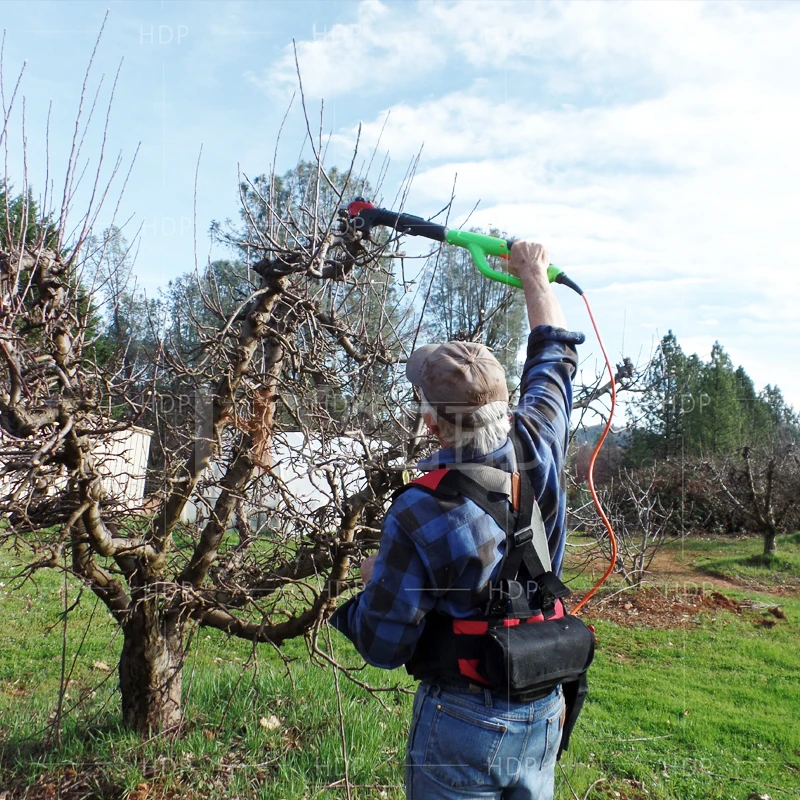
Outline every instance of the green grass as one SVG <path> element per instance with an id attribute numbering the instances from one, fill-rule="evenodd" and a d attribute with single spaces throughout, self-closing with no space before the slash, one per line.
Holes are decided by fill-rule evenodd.
<path id="1" fill-rule="evenodd" d="M 287 666 L 270 647 L 260 647 L 253 663 L 250 645 L 212 631 L 198 630 L 184 676 L 186 721 L 181 736 L 144 743 L 120 729 L 114 670 L 121 642 L 109 617 L 87 592 L 67 626 L 68 671 L 74 659 L 61 744 L 57 746 L 47 726 L 57 702 L 62 644 L 63 578 L 48 572 L 20 589 L 0 588 L 0 788 L 17 791 L 61 780 L 84 783 L 69 798 L 143 798 L 141 784 L 149 786 L 147 798 L 282 798 L 345 797 L 343 787 L 325 788 L 345 775 L 333 673 L 310 662 L 304 641 L 294 641 L 285 650 L 291 661 Z M 589 795 L 590 800 L 614 796 L 658 800 L 744 800 L 753 792 L 775 798 L 800 796 L 800 686 L 800 599 L 788 595 L 777 599 L 745 589 L 731 596 L 781 604 L 788 618 L 767 629 L 754 623 L 760 613 L 700 615 L 686 630 L 625 629 L 601 620 L 597 622 L 598 652 L 591 674 L 591 693 L 568 752 L 557 772 L 557 798 L 573 798 L 567 780 L 581 799 L 594 781 L 604 779 Z M 403 755 L 412 697 L 392 692 L 381 694 L 385 707 L 358 686 L 340 677 L 349 773 L 355 798 L 402 798 Z M 748 559 L 752 541 L 683 541 L 685 559 Z M 365 666 L 357 678 L 375 686 L 412 685 L 403 670 L 388 673 Z M 351 646 L 334 632 L 335 656 L 352 664 L 361 663 Z M 0 582 L 8 583 L 11 557 L 0 551 Z M 792 553 L 799 540 L 779 542 L 779 553 Z M 69 586 L 69 602 L 77 596 L 77 586 Z"/>
<path id="2" fill-rule="evenodd" d="M 752 792 L 775 794 L 779 788 L 795 797 L 800 791 L 800 775 L 787 769 L 787 763 L 800 770 L 800 733 L 786 722 L 800 715 L 800 692 L 796 674 L 800 651 L 797 622 L 800 602 L 791 599 L 784 606 L 790 621 L 770 629 L 758 628 L 747 614 L 742 619 L 723 611 L 713 620 L 706 616 L 689 630 L 658 631 L 621 629 L 608 623 L 597 623 L 600 657 L 592 676 L 592 701 L 570 759 L 585 784 L 586 774 L 612 776 L 617 783 L 636 781 L 647 788 L 653 798 L 746 798 Z"/>
<path id="3" fill-rule="evenodd" d="M 763 541 L 757 537 L 727 539 L 720 537 L 688 538 L 678 543 L 670 543 L 669 548 L 673 551 L 676 562 L 685 564 L 701 573 L 734 581 L 757 590 L 800 587 L 800 533 L 776 537 L 776 553 L 767 556 L 763 555 Z"/>
<path id="4" fill-rule="evenodd" d="M 343 770 L 336 691 L 332 672 L 311 662 L 304 640 L 291 642 L 285 649 L 288 665 L 270 647 L 260 647 L 254 660 L 251 645 L 211 630 L 199 630 L 184 672 L 185 722 L 181 737 L 143 743 L 120 728 L 115 669 L 121 644 L 115 625 L 89 592 L 70 616 L 67 631 L 68 700 L 60 747 L 56 746 L 51 725 L 61 679 L 63 579 L 55 573 L 41 572 L 35 582 L 11 591 L 9 585 L 0 586 L 0 645 L 0 788 L 32 786 L 72 768 L 84 773 L 91 764 L 97 787 L 86 788 L 86 797 L 123 798 L 154 776 L 160 789 L 177 797 L 301 798 L 341 779 Z M 382 704 L 342 675 L 340 679 L 350 782 L 368 787 L 354 797 L 375 797 L 374 786 L 388 786 L 387 797 L 401 797 L 399 765 L 410 711 L 410 695 L 393 691 L 380 693 Z M 413 686 L 403 670 L 390 674 L 364 665 L 346 641 L 333 631 L 337 659 L 359 666 L 358 679 L 374 687 Z M 11 557 L 0 550 L 0 582 L 9 584 Z M 74 601 L 79 589 L 70 585 L 68 601 Z"/>

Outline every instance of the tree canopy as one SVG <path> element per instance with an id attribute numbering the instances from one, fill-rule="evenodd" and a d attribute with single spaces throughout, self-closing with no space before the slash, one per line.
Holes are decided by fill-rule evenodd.
<path id="1" fill-rule="evenodd" d="M 669 331 L 662 339 L 650 364 L 644 390 L 631 404 L 628 412 L 633 428 L 627 463 L 634 464 L 680 456 L 709 456 L 730 454 L 745 446 L 770 446 L 780 441 L 796 441 L 800 432 L 800 421 L 797 414 L 785 401 L 779 389 L 768 385 L 758 392 L 743 366 L 735 367 L 720 342 L 715 342 L 707 361 L 694 354 L 686 355 L 673 332 Z"/>

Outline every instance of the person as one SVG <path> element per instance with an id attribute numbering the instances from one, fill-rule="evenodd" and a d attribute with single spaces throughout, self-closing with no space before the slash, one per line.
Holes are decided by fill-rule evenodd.
<path id="1" fill-rule="evenodd" d="M 509 416 L 509 398 L 504 369 L 485 346 L 467 341 L 425 346 L 411 353 L 405 371 L 420 395 L 423 420 L 442 448 L 418 465 L 426 474 L 452 463 L 482 464 L 505 470 L 528 469 L 544 522 L 553 571 L 560 576 L 565 546 L 566 495 L 563 473 L 572 400 L 572 379 L 577 367 L 576 345 L 583 343 L 583 334 L 568 331 L 563 312 L 547 278 L 548 254 L 542 245 L 518 240 L 512 248 L 508 269 L 521 278 L 531 328 L 517 409 Z M 436 653 L 436 642 L 424 634 L 435 613 L 462 620 L 475 615 L 474 595 L 497 575 L 507 535 L 474 501 L 459 496 L 445 501 L 414 485 L 397 496 L 385 516 L 379 552 L 360 563 L 364 589 L 335 611 L 330 623 L 347 636 L 369 664 L 388 669 L 414 664 L 422 649 Z M 520 702 L 471 682 L 424 678 L 415 695 L 406 758 L 406 797 L 428 800 L 474 797 L 510 800 L 545 800 L 553 797 L 555 766 L 565 711 L 561 686 L 530 702 Z M 518 466 L 509 434 L 512 425 L 525 452 L 531 456 Z"/>

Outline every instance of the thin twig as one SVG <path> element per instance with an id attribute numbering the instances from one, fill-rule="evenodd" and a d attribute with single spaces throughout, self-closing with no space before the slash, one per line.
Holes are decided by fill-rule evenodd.
<path id="1" fill-rule="evenodd" d="M 349 776 L 349 764 L 347 752 L 347 745 L 344 724 L 344 717 L 341 694 L 338 676 L 338 669 L 333 670 L 334 683 L 337 701 L 337 708 L 339 719 L 339 727 L 341 747 L 344 769 L 344 782 L 347 800 L 351 800 L 351 788 Z M 330 631 L 330 624 L 325 624 L 329 650 L 333 653 L 333 648 Z"/>

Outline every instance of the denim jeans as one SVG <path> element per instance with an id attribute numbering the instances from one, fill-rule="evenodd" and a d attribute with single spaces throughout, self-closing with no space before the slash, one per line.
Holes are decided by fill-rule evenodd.
<path id="1" fill-rule="evenodd" d="M 553 800 L 556 757 L 560 743 L 565 705 L 560 687 L 544 698 L 529 703 L 517 703 L 486 691 L 477 692 L 457 691 L 422 682 L 416 692 L 406 758 L 406 797 L 410 800 L 455 800 L 459 798 L 490 798 L 506 800 Z"/>

